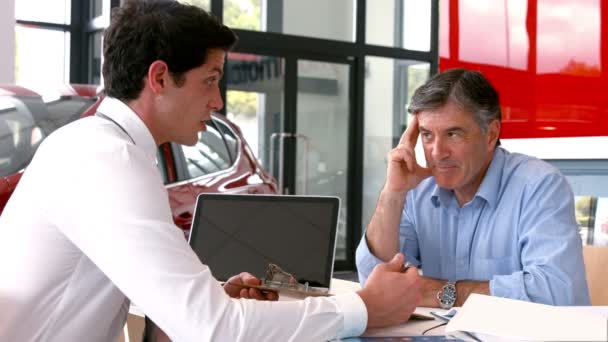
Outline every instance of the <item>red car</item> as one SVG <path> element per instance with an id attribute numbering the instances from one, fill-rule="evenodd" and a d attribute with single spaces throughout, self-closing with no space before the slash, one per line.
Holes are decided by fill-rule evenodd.
<path id="1" fill-rule="evenodd" d="M 171 143 L 160 145 L 157 156 L 159 170 L 163 176 L 168 193 L 175 223 L 188 234 L 192 219 L 192 215 L 197 195 L 206 192 L 219 193 L 278 194 L 278 187 L 272 176 L 262 168 L 244 139 L 239 128 L 221 115 L 213 114 L 206 131 L 199 134 L 199 142 L 194 146 L 187 146 Z M 73 85 L 49 92 L 45 91 L 38 93 L 22 87 L 11 85 L 0 85 L 0 178 L 0 214 L 40 143 L 56 129 L 77 119 L 95 114 L 103 96 L 95 85 Z"/>

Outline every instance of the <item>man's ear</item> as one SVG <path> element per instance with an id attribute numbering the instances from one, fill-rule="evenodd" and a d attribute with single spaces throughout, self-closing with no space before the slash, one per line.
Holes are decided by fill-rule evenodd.
<path id="1" fill-rule="evenodd" d="M 154 94 L 158 95 L 162 93 L 167 85 L 168 79 L 170 76 L 169 70 L 167 65 L 164 61 L 160 60 L 155 60 L 149 67 L 147 77 L 145 81 Z"/>
<path id="2" fill-rule="evenodd" d="M 501 122 L 498 120 L 493 120 L 488 126 L 488 135 L 487 133 L 488 139 L 488 144 L 491 146 L 495 146 L 496 142 L 499 138 L 501 127 Z"/>

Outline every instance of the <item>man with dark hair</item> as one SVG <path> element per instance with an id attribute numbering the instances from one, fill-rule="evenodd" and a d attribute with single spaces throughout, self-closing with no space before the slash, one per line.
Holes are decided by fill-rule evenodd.
<path id="1" fill-rule="evenodd" d="M 103 75 L 107 94 L 95 116 L 79 120 L 56 131 L 42 143 L 0 218 L 0 341 L 114 341 L 122 331 L 131 300 L 172 339 L 178 341 L 262 341 L 324 340 L 361 334 L 366 327 L 379 327 L 407 321 L 420 298 L 418 276 L 415 270 L 401 272 L 405 256 L 396 253 L 392 260 L 375 268 L 364 288 L 357 292 L 331 297 L 279 303 L 251 299 L 276 300 L 276 294 L 265 294 L 244 285 L 259 284 L 259 280 L 246 273 L 233 277 L 222 287 L 189 247 L 181 231 L 173 223 L 166 191 L 156 166 L 156 146 L 169 141 L 193 145 L 213 112 L 223 106 L 218 83 L 222 75 L 226 52 L 237 41 L 234 33 L 200 9 L 173 1 L 127 1 L 113 13 L 112 22 L 105 35 Z"/>
<path id="2" fill-rule="evenodd" d="M 472 292 L 556 305 L 590 305 L 582 254 L 582 246 L 574 213 L 573 194 L 566 180 L 557 169 L 547 163 L 532 157 L 509 152 L 498 146 L 501 123 L 501 114 L 497 92 L 481 73 L 462 69 L 452 69 L 436 75 L 414 93 L 409 110 L 414 117 L 395 148 L 388 155 L 387 180 L 381 192 L 376 210 L 357 250 L 357 263 L 360 280 L 364 284 L 374 266 L 400 251 L 406 254 L 406 259 L 422 269 L 422 306 L 449 308 L 463 303 Z M 415 147 L 419 135 L 427 165 L 421 167 L 416 160 Z"/>

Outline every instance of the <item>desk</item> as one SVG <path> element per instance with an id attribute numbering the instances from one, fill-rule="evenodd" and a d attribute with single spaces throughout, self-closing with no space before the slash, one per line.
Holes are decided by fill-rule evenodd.
<path id="1" fill-rule="evenodd" d="M 412 320 L 401 325 L 387 328 L 373 329 L 368 329 L 363 336 L 368 337 L 397 336 L 412 336 L 421 335 L 426 330 L 442 323 L 440 320 L 430 320 L 426 321 L 418 320 Z M 125 335 L 118 339 L 119 342 L 127 342 L 140 341 L 143 335 L 144 325 L 144 315 L 137 307 L 131 305 L 125 329 Z M 330 294 L 339 294 L 361 290 L 360 283 L 333 278 L 332 280 Z M 304 296 L 283 294 L 279 297 L 281 301 L 298 300 L 305 298 Z M 425 334 L 431 336 L 444 336 L 444 325 L 432 330 Z M 429 316 L 429 311 L 440 310 L 435 308 L 418 308 L 415 312 Z"/>
<path id="2" fill-rule="evenodd" d="M 361 336 L 368 337 L 405 336 L 417 336 L 422 335 L 425 331 L 434 327 L 439 326 L 435 329 L 430 330 L 423 335 L 436 336 L 444 336 L 444 326 L 442 321 L 436 319 L 434 320 L 411 320 L 403 324 L 396 326 L 384 328 L 369 329 Z M 341 294 L 349 292 L 353 292 L 361 289 L 360 283 L 338 279 L 332 279 L 330 294 Z M 415 312 L 427 316 L 431 316 L 429 311 L 439 311 L 442 309 L 432 308 L 418 307 Z M 279 297 L 281 301 L 298 300 L 303 299 L 303 296 L 295 295 L 287 295 L 283 294 Z"/>
<path id="3" fill-rule="evenodd" d="M 427 321 L 411 320 L 400 325 L 391 327 L 366 330 L 362 337 L 384 337 L 407 336 L 419 336 L 428 329 L 437 326 L 443 322 L 436 319 Z M 344 280 L 333 279 L 331 293 L 337 294 L 359 290 L 361 288 L 358 283 Z M 579 306 L 574 308 L 577 310 L 595 315 L 602 316 L 608 319 L 608 306 Z M 445 336 L 445 324 L 425 333 L 424 336 Z M 429 311 L 442 311 L 438 308 L 432 308 L 418 307 L 415 312 L 429 316 Z M 357 339 L 352 339 L 352 341 L 357 341 Z"/>
<path id="4" fill-rule="evenodd" d="M 419 336 L 428 329 L 444 323 L 438 320 L 430 320 L 426 321 L 416 320 L 411 320 L 403 324 L 391 327 L 366 330 L 362 337 L 384 337 L 407 336 Z M 121 341 L 140 341 L 143 334 L 143 314 L 132 305 L 129 315 L 125 332 L 131 338 L 126 340 L 124 336 Z M 339 294 L 356 291 L 361 288 L 359 283 L 338 279 L 333 279 L 330 293 L 335 294 Z M 575 307 L 579 310 L 608 318 L 608 306 L 587 306 L 585 307 Z M 442 336 L 445 334 L 444 325 L 431 330 L 424 334 L 426 336 Z M 418 307 L 415 312 L 429 316 L 429 311 L 437 311 L 442 309 Z M 301 300 L 303 296 L 281 295 L 280 300 L 284 301 L 291 300 Z M 357 341 L 357 339 L 348 339 L 352 341 Z"/>

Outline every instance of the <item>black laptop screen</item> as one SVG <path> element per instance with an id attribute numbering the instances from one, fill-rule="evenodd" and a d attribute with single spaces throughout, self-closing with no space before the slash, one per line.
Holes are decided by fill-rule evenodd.
<path id="1" fill-rule="evenodd" d="M 333 266 L 339 199 L 335 197 L 248 195 L 231 195 L 201 194 L 198 199 L 190 236 L 190 245 L 203 263 L 209 266 L 215 278 L 224 281 L 230 277 L 244 271 L 249 272 L 260 278 L 264 277 L 268 264 L 273 263 L 296 277 L 299 282 L 309 282 L 309 285 L 329 288 Z"/>

